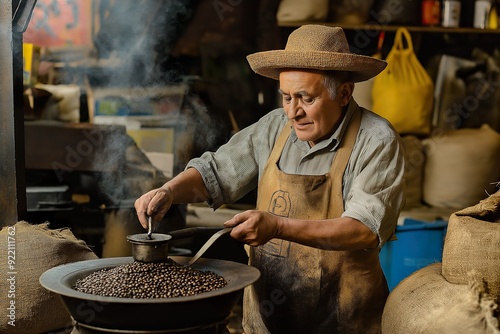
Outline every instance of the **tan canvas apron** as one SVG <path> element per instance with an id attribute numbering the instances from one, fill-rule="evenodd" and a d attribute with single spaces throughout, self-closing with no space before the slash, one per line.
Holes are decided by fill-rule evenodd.
<path id="1" fill-rule="evenodd" d="M 343 251 L 330 251 L 304 246 L 299 244 L 278 239 L 272 239 L 268 243 L 250 249 L 250 264 L 261 270 L 261 278 L 244 292 L 244 329 L 246 334 L 271 333 L 379 333 L 383 307 L 388 294 L 387 284 L 379 263 L 378 250 Z M 281 133 L 266 164 L 259 185 L 257 208 L 274 214 L 291 218 L 313 219 L 324 219 L 340 216 L 344 210 L 342 195 L 342 177 L 359 129 L 361 111 L 358 109 L 354 115 L 328 174 L 315 176 L 307 175 L 292 175 L 281 172 L 277 166 L 282 150 L 291 131 L 289 123 Z"/>

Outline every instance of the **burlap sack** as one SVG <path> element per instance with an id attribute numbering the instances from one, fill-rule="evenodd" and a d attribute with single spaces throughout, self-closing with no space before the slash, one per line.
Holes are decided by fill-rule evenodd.
<path id="1" fill-rule="evenodd" d="M 98 258 L 83 241 L 77 239 L 69 229 L 50 230 L 48 224 L 32 225 L 26 222 L 19 222 L 10 227 L 5 227 L 0 230 L 0 249 L 2 249 L 2 262 L 4 266 L 4 276 L 0 281 L 0 304 L 4 313 L 0 322 L 0 332 L 16 334 L 43 333 L 71 326 L 71 319 L 59 296 L 47 290 L 40 285 L 39 278 L 44 271 L 62 264 L 84 260 L 94 259 Z M 13 266 L 6 269 L 7 264 Z"/>
<path id="2" fill-rule="evenodd" d="M 351 1 L 353 0 L 330 0 L 329 9 L 328 22 L 334 22 L 340 25 L 346 24 L 347 25 L 351 24 L 354 25 L 361 25 L 366 24 L 371 18 L 369 13 L 374 11 L 372 11 L 375 0 Z M 356 88 L 358 85 L 356 83 Z"/>
<path id="3" fill-rule="evenodd" d="M 491 299 L 486 303 L 482 302 L 484 296 L 477 296 L 477 289 L 473 289 L 468 285 L 458 285 L 447 282 L 441 274 L 441 263 L 435 263 L 417 271 L 399 283 L 388 297 L 382 316 L 382 334 L 399 334 L 403 333 L 420 334 L 438 333 L 443 334 L 498 334 L 498 321 L 494 317 L 493 312 L 496 305 L 491 303 Z M 443 322 L 443 318 L 448 320 Z"/>
<path id="4" fill-rule="evenodd" d="M 324 21 L 328 15 L 329 0 L 311 0 L 307 1 L 299 0 L 281 0 L 278 8 L 276 17 L 278 22 Z"/>
<path id="5" fill-rule="evenodd" d="M 489 294 L 496 299 L 497 304 L 500 300 L 500 190 L 474 206 L 463 209 L 451 215 L 445 240 L 443 251 L 442 265 L 443 275 L 450 283 L 463 284 L 467 282 L 467 272 L 475 271 L 487 284 Z"/>
<path id="6" fill-rule="evenodd" d="M 497 307 L 497 305 L 490 296 L 486 294 L 484 284 L 480 281 L 473 280 L 469 285 L 469 290 L 465 299 L 460 303 L 453 305 L 443 313 L 433 319 L 422 332 L 425 334 L 462 334 L 500 334 L 498 319 L 494 318 L 494 312 Z"/>
<path id="7" fill-rule="evenodd" d="M 403 280 L 393 289 L 388 298 L 383 312 L 382 321 L 382 334 L 391 334 L 410 333 L 414 334 L 421 333 L 423 329 L 428 323 L 434 319 L 435 315 L 441 313 L 443 309 L 460 302 L 467 291 L 467 286 L 449 284 L 441 275 L 441 263 L 435 263 L 418 270 Z"/>
<path id="8" fill-rule="evenodd" d="M 486 197 L 485 191 L 495 192 L 494 188 L 490 183 L 500 181 L 500 135 L 489 126 L 485 124 L 479 129 L 469 129 L 451 130 L 423 140 L 426 157 L 424 172 L 423 195 L 423 201 L 433 207 L 459 209 L 474 205 Z"/>
<path id="9" fill-rule="evenodd" d="M 401 137 L 405 146 L 405 157 L 406 161 L 405 170 L 405 178 L 406 182 L 405 195 L 406 201 L 404 210 L 408 210 L 414 208 L 422 206 L 422 194 L 423 172 L 425 160 L 425 156 L 422 143 L 416 136 L 410 135 Z"/>

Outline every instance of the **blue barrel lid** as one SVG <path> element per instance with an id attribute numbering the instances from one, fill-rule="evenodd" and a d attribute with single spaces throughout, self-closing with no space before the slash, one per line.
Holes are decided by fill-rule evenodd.
<path id="1" fill-rule="evenodd" d="M 403 225 L 399 225 L 396 227 L 396 231 L 406 231 L 410 230 L 429 229 L 442 229 L 446 227 L 448 223 L 444 220 L 440 219 L 434 220 L 436 221 L 424 221 L 411 218 L 405 218 L 404 223 Z"/>

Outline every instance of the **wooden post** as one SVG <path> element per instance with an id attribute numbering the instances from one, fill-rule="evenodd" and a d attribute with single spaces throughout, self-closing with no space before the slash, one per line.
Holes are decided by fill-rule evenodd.
<path id="1" fill-rule="evenodd" d="M 23 97 L 23 88 L 22 31 L 13 30 L 12 18 L 13 9 L 19 7 L 20 0 L 0 0 L 0 226 L 14 225 L 18 220 L 26 219 L 26 192 L 24 158 L 24 120 Z"/>

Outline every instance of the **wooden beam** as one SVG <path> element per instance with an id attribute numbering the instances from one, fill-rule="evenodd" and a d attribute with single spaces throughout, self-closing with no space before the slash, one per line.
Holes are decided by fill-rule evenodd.
<path id="1" fill-rule="evenodd" d="M 26 193 L 24 163 L 24 131 L 22 99 L 22 33 L 14 31 L 12 22 L 13 8 L 17 8 L 19 0 L 0 0 L 0 226 L 14 225 L 18 220 L 24 219 L 26 212 Z M 21 72 L 15 75 L 20 69 Z"/>

